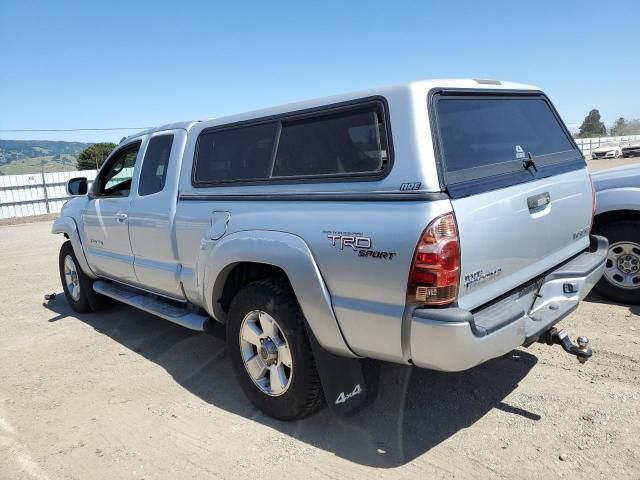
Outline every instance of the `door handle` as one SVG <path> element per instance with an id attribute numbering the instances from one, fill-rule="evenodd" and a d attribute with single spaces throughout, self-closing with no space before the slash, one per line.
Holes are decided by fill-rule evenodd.
<path id="1" fill-rule="evenodd" d="M 547 191 L 543 193 L 538 195 L 532 196 L 527 198 L 527 202 L 529 210 L 535 210 L 544 207 L 550 203 L 550 195 Z"/>
<path id="2" fill-rule="evenodd" d="M 128 215 L 127 214 L 122 212 L 118 212 L 115 216 L 117 220 L 117 221 L 122 222 L 126 221 L 128 219 Z"/>

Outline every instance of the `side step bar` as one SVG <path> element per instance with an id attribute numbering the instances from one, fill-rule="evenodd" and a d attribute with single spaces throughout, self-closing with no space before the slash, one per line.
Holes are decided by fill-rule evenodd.
<path id="1" fill-rule="evenodd" d="M 195 313 L 170 301 L 161 299 L 160 297 L 128 287 L 101 280 L 98 280 L 93 283 L 93 288 L 96 292 L 147 312 L 192 330 L 201 331 L 205 331 L 205 323 L 209 320 L 208 316 Z"/>

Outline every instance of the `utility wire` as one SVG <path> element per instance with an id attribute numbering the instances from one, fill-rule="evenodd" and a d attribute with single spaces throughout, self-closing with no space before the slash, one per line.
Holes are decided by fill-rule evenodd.
<path id="1" fill-rule="evenodd" d="M 66 129 L 0 129 L 0 132 L 65 132 L 88 131 L 104 131 L 127 130 L 141 130 L 148 129 L 154 127 L 116 127 L 112 128 L 88 128 Z"/>

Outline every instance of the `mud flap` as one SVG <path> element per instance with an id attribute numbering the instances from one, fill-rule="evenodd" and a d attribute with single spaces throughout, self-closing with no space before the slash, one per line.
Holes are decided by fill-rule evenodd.
<path id="1" fill-rule="evenodd" d="M 331 410 L 337 414 L 344 415 L 354 412 L 365 404 L 367 399 L 367 390 L 362 368 L 362 360 L 358 359 L 341 357 L 334 355 L 323 348 L 318 342 L 311 329 L 307 326 L 307 330 L 327 403 Z"/>

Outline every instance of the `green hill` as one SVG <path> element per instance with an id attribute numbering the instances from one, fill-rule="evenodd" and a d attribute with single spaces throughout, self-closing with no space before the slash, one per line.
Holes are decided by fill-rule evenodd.
<path id="1" fill-rule="evenodd" d="M 76 159 L 79 153 L 91 144 L 79 142 L 16 140 L 0 140 L 0 175 L 22 174 L 39 172 L 44 168 L 45 172 L 60 171 L 71 171 L 76 170 Z"/>

